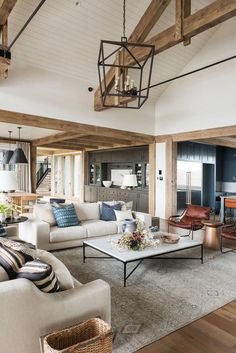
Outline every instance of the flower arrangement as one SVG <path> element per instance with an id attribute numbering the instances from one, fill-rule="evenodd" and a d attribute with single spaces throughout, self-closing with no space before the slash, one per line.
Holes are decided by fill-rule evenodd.
<path id="1" fill-rule="evenodd" d="M 120 238 L 117 243 L 117 247 L 120 248 L 127 248 L 130 250 L 143 250 L 148 247 L 152 247 L 158 245 L 160 241 L 158 240 L 154 240 L 152 234 L 148 233 L 143 222 L 138 219 L 136 221 L 137 227 L 135 232 L 132 233 L 124 232 Z"/>

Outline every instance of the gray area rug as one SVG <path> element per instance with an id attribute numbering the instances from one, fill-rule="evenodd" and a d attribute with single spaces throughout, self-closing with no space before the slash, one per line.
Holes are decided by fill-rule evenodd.
<path id="1" fill-rule="evenodd" d="M 145 260 L 128 280 L 127 287 L 123 289 L 123 265 L 115 260 L 102 260 L 87 259 L 84 265 L 82 261 L 82 248 L 53 252 L 68 268 L 74 277 L 84 283 L 100 278 L 110 283 L 112 296 L 112 323 L 115 333 L 113 353 L 132 353 L 141 348 L 199 318 L 228 303 L 236 298 L 236 254 L 230 253 L 223 255 L 214 251 L 205 251 L 203 266 L 199 260 Z M 179 253 L 180 256 L 199 256 L 200 248 Z M 87 249 L 88 255 L 100 255 L 95 250 Z M 130 264 L 130 269 L 134 265 Z"/>

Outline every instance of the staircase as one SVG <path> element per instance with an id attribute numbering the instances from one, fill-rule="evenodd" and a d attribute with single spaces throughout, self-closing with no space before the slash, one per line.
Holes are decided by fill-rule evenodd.
<path id="1" fill-rule="evenodd" d="M 46 159 L 42 162 L 38 164 L 37 177 L 37 188 L 36 190 L 39 195 L 43 196 L 47 196 L 51 194 L 51 165 L 49 162 L 48 158 L 44 158 Z"/>
<path id="2" fill-rule="evenodd" d="M 40 184 L 37 189 L 37 193 L 41 196 L 50 196 L 51 194 L 51 171 L 48 171 L 47 175 L 44 178 Z"/>

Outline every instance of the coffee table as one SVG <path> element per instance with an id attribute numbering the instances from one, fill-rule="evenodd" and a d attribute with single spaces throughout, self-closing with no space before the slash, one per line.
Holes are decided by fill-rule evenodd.
<path id="1" fill-rule="evenodd" d="M 112 243 L 117 241 L 120 237 L 119 235 L 115 236 L 89 239 L 83 242 L 83 262 L 85 263 L 86 259 L 114 259 L 123 263 L 124 269 L 123 279 L 124 287 L 126 287 L 127 280 L 145 259 L 166 259 L 170 260 L 175 259 L 180 259 L 185 260 L 189 259 L 194 260 L 201 260 L 201 263 L 203 263 L 203 245 L 202 241 L 197 241 L 189 239 L 183 238 L 180 239 L 179 243 L 175 244 L 168 244 L 160 242 L 160 244 L 156 247 L 147 248 L 143 250 L 136 251 L 127 249 L 121 250 L 117 249 Z M 200 257 L 162 257 L 162 255 L 166 255 L 188 249 L 196 248 L 200 248 Z M 94 249 L 101 253 L 107 256 L 86 256 L 86 246 Z M 132 263 L 138 261 L 138 262 L 132 270 L 127 274 L 127 264 Z"/>

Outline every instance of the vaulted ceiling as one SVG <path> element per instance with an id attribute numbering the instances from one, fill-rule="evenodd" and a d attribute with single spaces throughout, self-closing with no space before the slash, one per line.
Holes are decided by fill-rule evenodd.
<path id="1" fill-rule="evenodd" d="M 100 39 L 119 40 L 122 32 L 122 0 L 79 0 L 80 5 L 76 6 L 77 0 L 47 0 L 29 26 L 13 47 L 12 52 L 12 62 L 23 61 L 25 64 L 85 81 L 90 86 L 96 88 L 98 84 L 97 61 Z M 208 40 L 218 28 L 214 27 L 193 38 L 192 44 L 186 47 L 180 44 L 156 56 L 154 63 L 152 84 L 177 75 Z M 38 4 L 39 0 L 18 0 L 10 16 L 9 23 L 9 40 L 13 38 Z M 151 0 L 127 0 L 127 36 L 131 33 L 148 6 Z M 172 1 L 151 32 L 148 38 L 174 24 L 175 20 L 175 1 Z M 213 0 L 192 0 L 192 13 L 209 4 Z M 167 86 L 165 85 L 152 90 L 150 102 L 158 98 Z"/>

